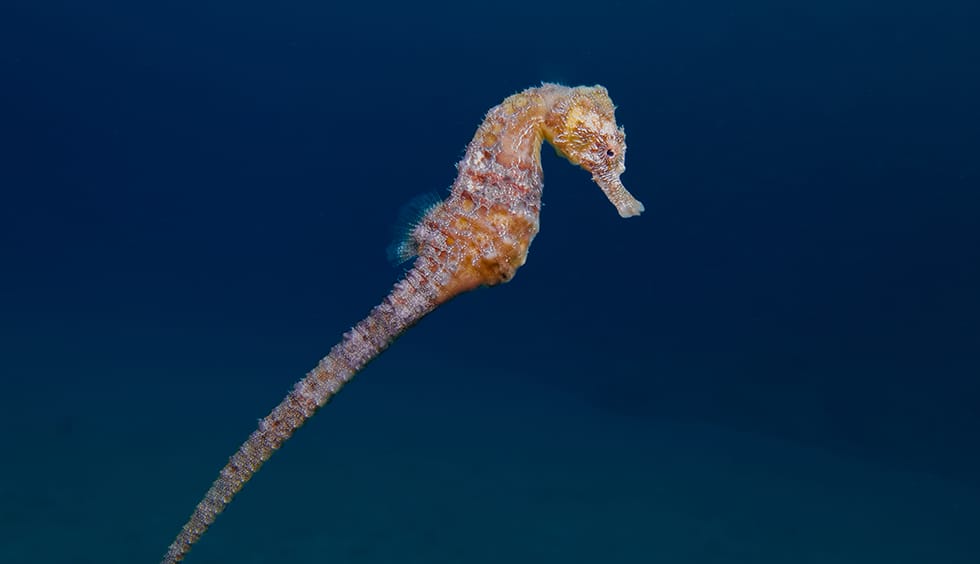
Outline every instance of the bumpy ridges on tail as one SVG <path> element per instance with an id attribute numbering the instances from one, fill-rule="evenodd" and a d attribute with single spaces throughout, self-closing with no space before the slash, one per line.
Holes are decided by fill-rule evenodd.
<path id="1" fill-rule="evenodd" d="M 375 358 L 399 336 L 436 306 L 436 290 L 418 267 L 427 265 L 423 260 L 399 282 L 381 304 L 374 308 L 369 316 L 352 328 L 319 364 L 303 378 L 271 413 L 259 422 L 258 427 L 230 459 L 169 548 L 162 562 L 168 564 L 180 562 L 213 522 L 217 516 L 272 454 L 346 383 L 369 362 Z"/>

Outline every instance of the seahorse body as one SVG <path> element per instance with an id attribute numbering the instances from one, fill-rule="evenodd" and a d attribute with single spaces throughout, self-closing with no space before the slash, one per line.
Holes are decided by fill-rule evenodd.
<path id="1" fill-rule="evenodd" d="M 490 110 L 467 149 L 448 198 L 428 211 L 411 231 L 407 243 L 418 259 L 383 301 L 347 333 L 337 345 L 287 395 L 232 456 L 161 560 L 165 564 L 180 562 L 241 487 L 290 436 L 364 366 L 389 346 L 396 338 L 439 305 L 466 290 L 508 282 L 525 262 L 529 246 L 538 231 L 543 181 L 539 149 L 546 139 L 569 161 L 586 169 L 624 218 L 640 214 L 644 208 L 623 186 L 618 178 L 624 170 L 625 134 L 616 124 L 613 104 L 602 86 L 571 88 L 548 83 L 512 95 Z"/>

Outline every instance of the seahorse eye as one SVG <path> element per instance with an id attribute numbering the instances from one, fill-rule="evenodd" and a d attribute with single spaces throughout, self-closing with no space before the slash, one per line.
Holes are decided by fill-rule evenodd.
<path id="1" fill-rule="evenodd" d="M 615 156 L 615 152 L 612 148 L 608 148 L 606 151 L 606 155 L 611 158 Z"/>

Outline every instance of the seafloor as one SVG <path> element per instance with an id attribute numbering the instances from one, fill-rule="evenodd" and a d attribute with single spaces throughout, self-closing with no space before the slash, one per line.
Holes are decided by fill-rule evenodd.
<path id="1" fill-rule="evenodd" d="M 307 425 L 270 461 L 193 551 L 188 563 L 592 563 L 662 562 L 666 563 L 975 564 L 980 561 L 980 541 L 976 527 L 980 492 L 964 483 L 794 444 L 695 423 L 619 416 L 598 410 L 570 395 L 475 368 L 452 384 L 452 367 L 438 368 L 406 352 L 393 359 L 382 358 Z M 245 381 L 241 388 L 217 393 L 208 381 L 234 382 L 205 352 L 209 336 L 181 340 L 138 330 L 84 336 L 87 346 L 73 345 L 70 330 L 53 337 L 51 355 L 30 374 L 26 360 L 43 358 L 35 332 L 14 347 L 14 371 L 33 378 L 35 395 L 5 396 L 5 463 L 0 468 L 0 560 L 3 564 L 156 562 L 218 469 L 257 419 L 277 400 Z M 212 348 L 232 347 L 232 341 L 211 340 Z M 223 368 L 244 367 L 240 357 Z M 45 382 L 59 382 L 64 389 L 47 388 Z"/>

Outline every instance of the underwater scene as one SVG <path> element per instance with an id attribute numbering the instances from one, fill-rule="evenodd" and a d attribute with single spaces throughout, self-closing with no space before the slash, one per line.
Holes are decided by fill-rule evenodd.
<path id="1" fill-rule="evenodd" d="M 0 220 L 0 564 L 375 563 L 980 564 L 980 4 L 974 1 L 672 2 L 231 2 L 13 1 L 0 10 Z"/>

